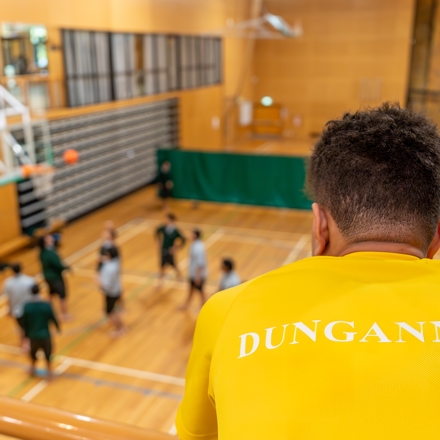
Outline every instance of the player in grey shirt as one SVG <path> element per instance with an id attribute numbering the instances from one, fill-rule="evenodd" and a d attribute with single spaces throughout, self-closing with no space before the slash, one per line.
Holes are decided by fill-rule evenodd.
<path id="1" fill-rule="evenodd" d="M 220 283 L 219 291 L 231 288 L 237 286 L 241 284 L 241 280 L 237 273 L 234 270 L 234 262 L 229 259 L 223 259 L 221 268 L 223 273 Z"/>
<path id="2" fill-rule="evenodd" d="M 115 327 L 115 331 L 111 333 L 113 337 L 119 337 L 125 333 L 125 327 L 121 320 L 119 311 L 114 307 L 122 295 L 122 288 L 120 276 L 120 261 L 118 257 L 118 252 L 116 248 L 111 247 L 104 249 L 102 257 L 102 265 L 99 274 L 100 285 L 105 297 L 105 310 L 108 317 Z"/>
<path id="3" fill-rule="evenodd" d="M 186 310 L 189 306 L 192 296 L 196 290 L 200 293 L 202 305 L 206 302 L 206 297 L 204 291 L 204 285 L 207 275 L 207 262 L 205 246 L 201 238 L 201 232 L 196 228 L 192 233 L 192 243 L 190 248 L 189 277 L 189 293 L 186 302 L 178 309 L 182 310 Z"/>
<path id="4" fill-rule="evenodd" d="M 22 318 L 25 304 L 33 299 L 31 291 L 32 287 L 36 284 L 35 280 L 31 277 L 27 276 L 22 273 L 21 264 L 14 264 L 10 266 L 14 273 L 14 275 L 6 279 L 4 285 L 4 295 L 8 298 L 9 312 L 10 316 L 16 319 L 20 329 L 20 344 L 24 350 L 27 350 L 28 342 L 24 334 Z"/>

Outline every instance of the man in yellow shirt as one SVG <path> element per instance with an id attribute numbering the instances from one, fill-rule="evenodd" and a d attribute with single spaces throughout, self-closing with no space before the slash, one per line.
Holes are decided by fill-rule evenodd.
<path id="1" fill-rule="evenodd" d="M 185 395 L 177 416 L 177 429 L 181 440 L 269 440 L 440 439 L 440 262 L 431 260 L 440 246 L 440 139 L 435 126 L 421 116 L 385 103 L 381 108 L 344 115 L 342 119 L 329 122 L 311 157 L 308 182 L 314 196 L 312 237 L 313 257 L 283 267 L 211 298 L 204 307 L 198 321 L 188 368 Z"/>

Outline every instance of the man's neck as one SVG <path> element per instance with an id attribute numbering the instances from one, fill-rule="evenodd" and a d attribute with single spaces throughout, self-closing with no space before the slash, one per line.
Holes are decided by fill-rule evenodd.
<path id="1" fill-rule="evenodd" d="M 339 256 L 344 256 L 352 253 L 361 252 L 382 252 L 391 253 L 404 254 L 416 257 L 421 259 L 426 257 L 423 251 L 416 247 L 409 244 L 403 243 L 379 242 L 369 241 L 364 242 L 352 243 L 344 247 L 338 255 Z"/>

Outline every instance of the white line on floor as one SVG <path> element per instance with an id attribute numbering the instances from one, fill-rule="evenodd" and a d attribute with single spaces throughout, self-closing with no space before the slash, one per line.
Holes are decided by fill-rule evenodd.
<path id="1" fill-rule="evenodd" d="M 55 357 L 63 361 L 55 370 L 56 374 L 61 374 L 63 372 L 70 366 L 76 366 L 88 369 L 111 373 L 125 376 L 132 377 L 179 386 L 184 386 L 185 382 L 183 378 L 156 373 L 119 366 L 93 361 L 65 356 L 57 356 Z M 16 347 L 0 344 L 0 351 L 12 354 L 23 355 L 22 350 Z M 65 365 L 65 369 L 63 370 L 61 365 Z"/>
<path id="2" fill-rule="evenodd" d="M 293 262 L 296 260 L 300 253 L 305 247 L 308 241 L 308 236 L 304 235 L 298 240 L 298 241 L 283 263 L 283 266 Z"/>
<path id="3" fill-rule="evenodd" d="M 183 228 L 188 229 L 197 228 L 203 230 L 209 229 L 218 228 L 225 234 L 244 233 L 245 236 L 250 237 L 262 238 L 261 235 L 266 234 L 271 234 L 275 236 L 275 239 L 284 240 L 288 236 L 292 238 L 299 237 L 305 235 L 305 234 L 297 232 L 279 231 L 249 228 L 237 227 L 222 226 L 210 224 L 197 223 L 185 222 L 178 221 L 177 225 Z M 162 225 L 160 224 L 164 223 L 159 220 L 147 219 L 142 222 L 152 227 Z M 264 237 L 270 241 L 271 237 Z"/>
<path id="4" fill-rule="evenodd" d="M 162 383 L 180 386 L 184 386 L 185 380 L 182 378 L 155 373 L 118 366 L 92 361 L 76 358 L 61 356 L 59 358 L 68 360 L 72 365 L 109 373 L 149 380 Z"/>
<path id="5" fill-rule="evenodd" d="M 263 151 L 267 151 L 272 148 L 275 143 L 274 141 L 270 140 L 271 141 L 267 141 L 257 147 L 256 147 L 254 151 L 259 151 L 259 152 Z"/>
<path id="6" fill-rule="evenodd" d="M 8 345 L 0 344 L 0 351 L 6 352 L 7 353 L 21 355 L 23 354 L 22 350 L 18 347 L 10 346 Z"/>
<path id="7" fill-rule="evenodd" d="M 177 433 L 176 425 L 174 423 L 168 431 L 168 433 L 172 435 L 176 435 Z"/>
<path id="8" fill-rule="evenodd" d="M 97 239 L 88 245 L 74 253 L 66 257 L 64 261 L 68 264 L 76 263 L 91 253 L 96 251 L 102 243 L 102 239 Z M 131 231 L 139 225 L 143 225 L 144 226 L 145 220 L 137 218 L 135 218 L 116 229 L 119 236 Z M 118 242 L 120 239 L 118 237 Z"/>
<path id="9" fill-rule="evenodd" d="M 36 396 L 48 386 L 49 382 L 46 380 L 42 380 L 38 383 L 25 394 L 20 399 L 28 402 L 35 398 Z M 65 359 L 61 364 L 56 367 L 54 371 L 55 375 L 60 375 L 68 369 L 71 364 L 69 360 Z"/>
<path id="10" fill-rule="evenodd" d="M 275 239 L 268 238 L 239 235 L 233 233 L 229 233 L 223 238 L 226 240 L 235 241 L 254 244 L 259 245 L 265 245 L 291 249 L 296 243 L 296 241 L 279 240 Z M 309 235 L 303 234 L 307 237 Z"/>
<path id="11" fill-rule="evenodd" d="M 150 226 L 143 222 L 132 227 L 123 234 L 119 236 L 116 240 L 116 244 L 119 246 L 130 240 L 134 237 L 138 235 L 142 232 L 148 229 Z M 97 260 L 97 256 L 96 252 L 101 244 L 101 240 L 99 240 L 97 245 L 83 257 L 77 260 L 74 264 L 87 264 Z"/>

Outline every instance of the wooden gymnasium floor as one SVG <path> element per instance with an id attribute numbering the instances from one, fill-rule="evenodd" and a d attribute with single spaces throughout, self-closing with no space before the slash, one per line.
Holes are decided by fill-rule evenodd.
<path id="1" fill-rule="evenodd" d="M 154 228 L 163 221 L 164 215 L 155 198 L 155 188 L 143 189 L 70 224 L 64 230 L 61 254 L 73 268 L 73 273 L 67 276 L 70 310 L 75 320 L 63 325 L 62 334 L 55 337 L 56 350 L 55 365 L 58 376 L 50 385 L 41 378 L 29 378 L 27 374 L 28 360 L 17 347 L 18 339 L 14 322 L 7 315 L 5 304 L 0 302 L 0 394 L 83 414 L 159 430 L 172 432 L 176 411 L 183 392 L 183 380 L 199 305 L 196 300 L 188 313 L 175 310 L 184 300 L 188 282 L 176 280 L 171 272 L 160 292 L 155 290 L 158 265 L 157 249 L 153 239 Z M 230 256 L 235 260 L 242 279 L 246 280 L 308 255 L 310 251 L 311 214 L 306 212 L 228 204 L 201 203 L 196 210 L 190 201 L 171 201 L 171 209 L 178 217 L 178 224 L 187 236 L 195 226 L 202 230 L 207 249 L 209 264 L 208 291 L 213 294 L 216 290 L 221 257 Z M 123 337 L 114 341 L 109 336 L 109 325 L 103 317 L 101 294 L 95 282 L 96 259 L 100 236 L 104 221 L 112 218 L 118 228 L 118 243 L 122 250 L 124 292 L 127 310 L 123 318 L 130 331 Z M 37 249 L 23 251 L 11 257 L 9 261 L 21 261 L 27 274 L 36 275 L 40 272 Z M 178 254 L 179 267 L 186 272 L 188 261 L 188 246 Z"/>

